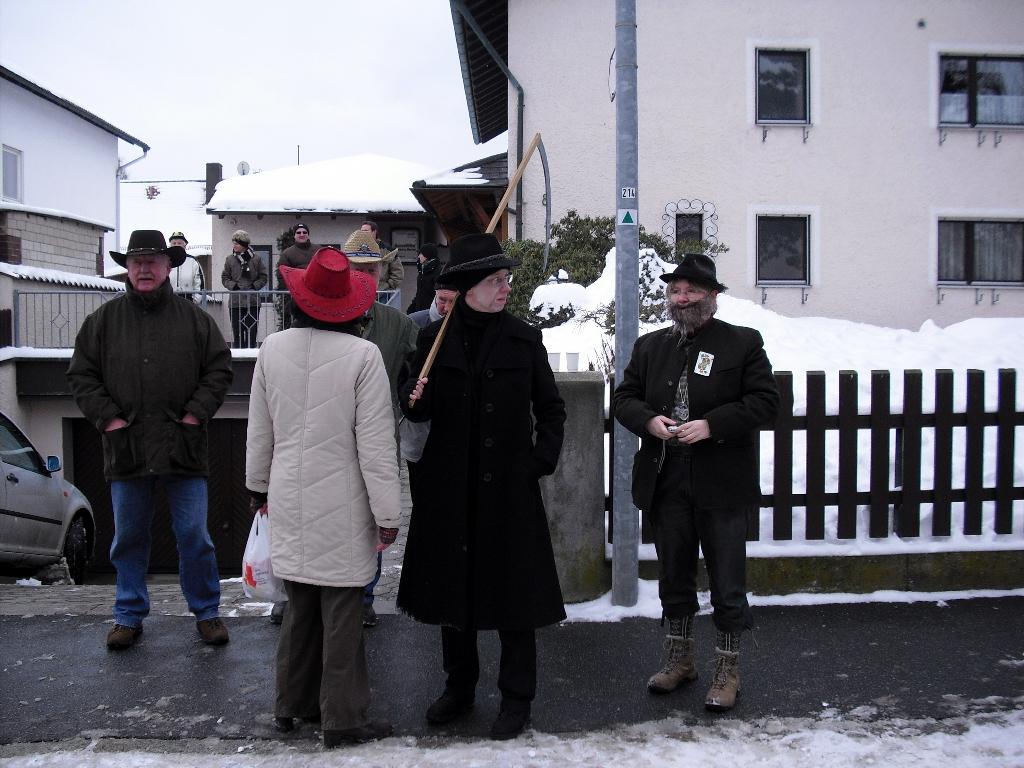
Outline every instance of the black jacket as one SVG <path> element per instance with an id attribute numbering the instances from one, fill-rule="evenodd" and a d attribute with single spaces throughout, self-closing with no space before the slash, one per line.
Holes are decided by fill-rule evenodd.
<path id="1" fill-rule="evenodd" d="M 407 399 L 416 382 L 415 374 L 401 387 L 400 406 L 412 421 L 430 420 L 430 431 L 417 470 L 416 491 L 397 602 L 400 609 L 424 623 L 485 629 L 528 629 L 556 623 L 565 616 L 545 510 L 541 499 L 538 477 L 554 472 L 561 449 L 566 415 L 539 331 L 502 311 L 482 346 L 489 351 L 481 366 L 471 366 L 467 356 L 461 303 L 457 303 L 421 400 L 411 409 Z M 419 372 L 442 323 L 434 322 L 420 332 L 412 371 Z"/>
<path id="2" fill-rule="evenodd" d="M 770 362 L 765 353 L 761 336 L 756 330 L 712 319 L 696 334 L 690 347 L 686 369 L 691 420 L 707 419 L 712 436 L 691 446 L 695 497 L 704 506 L 732 506 L 756 503 L 759 497 L 758 428 L 775 420 L 780 401 Z M 632 493 L 637 508 L 649 511 L 666 446 L 665 442 L 647 433 L 646 425 L 656 414 L 671 417 L 684 359 L 677 334 L 668 327 L 640 337 L 613 397 L 616 420 L 641 438 L 641 447 L 634 457 Z M 701 351 L 715 356 L 707 376 L 694 372 Z"/>
<path id="3" fill-rule="evenodd" d="M 75 401 L 87 419 L 101 432 L 104 452 L 104 475 L 109 481 L 160 474 L 208 475 L 207 424 L 221 405 L 234 375 L 230 352 L 212 317 L 190 300 L 174 293 L 167 281 L 153 295 L 138 294 L 129 285 L 126 294 L 107 302 L 86 318 L 78 334 L 67 377 Z M 129 422 L 126 428 L 104 433 L 104 426 L 117 416 Z M 198 426 L 185 424 L 180 420 L 189 412 L 201 422 Z"/>
<path id="4" fill-rule="evenodd" d="M 406 310 L 406 314 L 429 308 L 435 297 L 435 280 L 442 266 L 440 259 L 434 258 L 417 265 L 418 274 L 416 294 Z"/>

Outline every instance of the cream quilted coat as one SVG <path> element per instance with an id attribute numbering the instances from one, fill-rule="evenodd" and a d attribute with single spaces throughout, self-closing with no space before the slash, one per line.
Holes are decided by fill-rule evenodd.
<path id="1" fill-rule="evenodd" d="M 380 352 L 374 344 L 351 334 L 310 328 L 293 328 L 266 337 L 258 356 L 252 381 L 246 452 L 246 486 L 253 491 L 268 493 L 272 530 L 272 561 L 275 574 L 287 580 L 334 587 L 364 586 L 375 576 L 378 526 L 395 528 L 399 526 L 400 490 L 390 388 Z"/>

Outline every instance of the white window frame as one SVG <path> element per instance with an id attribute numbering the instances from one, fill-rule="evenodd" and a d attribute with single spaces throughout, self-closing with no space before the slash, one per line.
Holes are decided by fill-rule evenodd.
<path id="1" fill-rule="evenodd" d="M 2 157 L 0 157 L 0 199 L 11 202 L 24 203 L 24 157 L 22 151 L 7 145 L 2 145 Z M 5 164 L 4 160 L 9 153 L 15 157 L 17 161 L 16 197 L 12 197 L 2 194 L 7 182 L 3 175 L 3 168 Z"/>
<path id="2" fill-rule="evenodd" d="M 819 40 L 814 38 L 748 38 L 746 42 L 747 60 L 746 64 L 747 76 L 747 112 L 749 124 L 766 128 L 777 127 L 808 127 L 822 124 L 821 93 L 821 45 Z M 808 112 L 806 121 L 759 121 L 757 116 L 758 66 L 757 54 L 759 50 L 780 51 L 804 51 L 807 55 L 807 86 Z"/>
<path id="3" fill-rule="evenodd" d="M 982 129 L 1005 131 L 1017 131 L 1024 130 L 1024 126 L 1016 125 L 991 125 L 981 124 L 973 126 L 961 123 L 940 123 L 940 100 L 942 80 L 942 71 L 941 60 L 943 56 L 963 56 L 974 57 L 997 56 L 1024 56 L 1024 46 L 992 45 L 984 45 L 961 43 L 934 43 L 929 46 L 929 70 L 930 74 L 929 93 L 929 126 L 937 129 L 975 131 Z M 937 249 L 933 249 L 932 253 L 937 253 Z"/>
<path id="4" fill-rule="evenodd" d="M 822 286 L 821 253 L 821 238 L 822 220 L 819 206 L 805 205 L 766 206 L 748 206 L 747 246 L 748 260 L 748 273 L 751 277 L 750 284 L 756 287 L 773 288 L 809 288 Z M 807 219 L 808 234 L 807 281 L 759 281 L 758 276 L 758 253 L 757 232 L 758 218 L 763 216 L 780 217 L 803 217 Z"/>

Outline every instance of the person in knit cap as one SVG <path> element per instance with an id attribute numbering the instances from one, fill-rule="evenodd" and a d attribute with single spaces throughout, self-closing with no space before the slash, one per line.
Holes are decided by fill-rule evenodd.
<path id="1" fill-rule="evenodd" d="M 221 277 L 224 287 L 229 291 L 235 292 L 230 298 L 229 306 L 233 332 L 233 348 L 256 348 L 257 344 L 258 321 L 260 298 L 256 293 L 268 283 L 267 267 L 250 246 L 251 240 L 249 234 L 243 230 L 236 230 L 232 235 L 232 253 L 226 258 Z"/>
<path id="2" fill-rule="evenodd" d="M 284 266 L 295 268 L 305 268 L 310 262 L 312 255 L 321 247 L 311 242 L 309 228 L 301 222 L 294 225 L 291 232 L 295 242 L 281 252 L 276 271 L 277 278 L 275 290 L 287 292 L 287 288 L 283 280 L 280 268 Z M 292 326 L 292 309 L 293 305 L 290 295 L 285 293 L 279 302 L 279 330 L 285 330 Z"/>

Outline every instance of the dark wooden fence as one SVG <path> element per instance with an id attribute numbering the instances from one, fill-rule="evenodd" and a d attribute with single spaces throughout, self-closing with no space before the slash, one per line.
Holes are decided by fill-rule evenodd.
<path id="1" fill-rule="evenodd" d="M 804 509 L 805 540 L 826 539 L 826 508 L 836 508 L 836 539 L 855 539 L 858 532 L 858 508 L 867 507 L 869 538 L 933 536 L 952 536 L 952 504 L 963 503 L 963 535 L 982 534 L 984 502 L 994 502 L 993 528 L 996 534 L 1013 533 L 1013 501 L 1024 498 L 1024 487 L 1015 484 L 1015 428 L 1024 425 L 1024 416 L 1016 401 L 1016 369 L 1000 369 L 997 378 L 997 403 L 994 411 L 985 411 L 985 373 L 979 369 L 966 371 L 966 406 L 962 411 L 954 409 L 954 371 L 936 370 L 934 381 L 934 409 L 923 412 L 923 373 L 918 370 L 903 371 L 903 411 L 894 414 L 890 409 L 891 379 L 890 371 L 871 371 L 869 413 L 859 413 L 857 371 L 839 372 L 837 413 L 827 413 L 825 372 L 806 373 L 806 415 L 793 416 L 793 373 L 775 373 L 781 397 L 780 413 L 775 423 L 763 429 L 773 433 L 774 469 L 772 493 L 762 494 L 760 507 L 772 509 L 772 540 L 793 540 L 794 509 Z M 805 490 L 801 493 L 794 492 L 794 434 L 805 432 Z M 858 442 L 862 430 L 869 433 L 870 459 L 866 490 L 859 490 Z M 995 428 L 995 483 L 984 485 L 985 430 Z M 827 433 L 835 431 L 838 474 L 836 490 L 827 490 Z M 933 443 L 931 488 L 922 487 L 923 439 L 930 430 Z M 963 475 L 954 477 L 954 429 L 965 430 Z M 760 539 L 758 510 L 752 510 L 748 539 Z M 930 530 L 921 531 L 922 505 L 931 505 Z M 641 533 L 644 543 L 653 539 L 646 523 Z M 610 459 L 608 484 L 611 489 L 613 473 Z M 606 429 L 610 428 L 614 415 L 610 409 Z M 611 510 L 611 491 L 606 500 L 606 510 Z M 889 460 L 894 446 L 895 462 Z"/>

